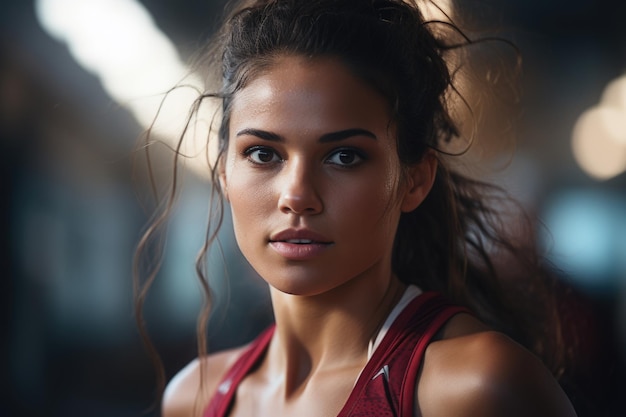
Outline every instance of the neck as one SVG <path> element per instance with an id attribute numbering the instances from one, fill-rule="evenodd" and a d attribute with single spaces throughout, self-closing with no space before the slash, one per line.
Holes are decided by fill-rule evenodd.
<path id="1" fill-rule="evenodd" d="M 318 372 L 356 367 L 362 369 L 366 362 L 369 343 L 375 336 L 393 307 L 401 297 L 405 287 L 394 275 L 390 274 L 374 280 L 370 277 L 358 277 L 332 290 L 320 295 L 308 296 L 288 295 L 272 288 L 271 292 L 276 322 L 276 333 L 268 351 L 267 369 L 272 375 L 283 376 L 287 395 L 295 390 Z"/>

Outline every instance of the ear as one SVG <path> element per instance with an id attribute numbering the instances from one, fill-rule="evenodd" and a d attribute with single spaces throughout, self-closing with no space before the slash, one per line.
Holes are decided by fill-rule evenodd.
<path id="1" fill-rule="evenodd" d="M 424 155 L 421 161 L 413 165 L 408 169 L 405 180 L 406 182 L 406 187 L 401 204 L 401 208 L 402 212 L 410 212 L 416 209 L 424 200 L 432 188 L 436 175 L 438 161 L 433 151 L 429 150 Z"/>

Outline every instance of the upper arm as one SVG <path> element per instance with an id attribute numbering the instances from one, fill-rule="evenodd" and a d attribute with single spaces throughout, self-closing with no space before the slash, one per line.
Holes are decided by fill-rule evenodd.
<path id="1" fill-rule="evenodd" d="M 202 368 L 204 365 L 202 360 L 198 359 L 194 359 L 171 379 L 165 390 L 161 407 L 162 417 L 194 417 L 202 415 L 202 406 L 205 402 L 206 396 L 201 388 L 201 382 L 204 375 Z"/>
<path id="2" fill-rule="evenodd" d="M 165 390 L 161 407 L 162 417 L 200 417 L 223 376 L 239 356 L 243 348 L 239 348 L 200 358 L 196 358 L 174 376 L 168 384 Z"/>
<path id="3" fill-rule="evenodd" d="M 576 415 L 569 401 L 557 382 L 539 360 L 529 352 L 504 335 L 494 332 L 484 332 L 464 337 L 440 342 L 440 346 L 435 348 L 430 358 L 426 357 L 420 382 L 417 388 L 417 404 L 416 415 L 423 417 L 435 416 L 440 417 L 452 416 L 457 417 L 492 417 L 501 416 L 572 417 Z"/>

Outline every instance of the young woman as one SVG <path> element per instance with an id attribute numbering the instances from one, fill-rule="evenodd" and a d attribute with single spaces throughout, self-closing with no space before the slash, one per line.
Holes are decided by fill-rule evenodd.
<path id="1" fill-rule="evenodd" d="M 497 225 L 490 199 L 493 189 L 451 170 L 440 150 L 460 132 L 451 115 L 454 86 L 446 53 L 460 49 L 449 45 L 436 24 L 425 22 L 417 4 L 399 0 L 256 0 L 239 4 L 226 22 L 211 55 L 220 70 L 222 86 L 199 99 L 220 98 L 223 109 L 213 184 L 230 206 L 236 238 L 242 253 L 269 286 L 276 323 L 248 346 L 209 355 L 202 354 L 169 382 L 162 405 L 163 416 L 456 416 L 575 416 L 574 410 L 550 371 L 530 349 L 547 361 L 558 355 L 558 333 L 533 332 L 534 306 L 522 312 L 519 305 L 548 305 L 549 294 L 534 255 L 516 246 Z M 497 263 L 504 258 L 527 273 L 524 283 L 506 281 Z M 532 299 L 524 298 L 524 288 L 533 288 Z M 496 330 L 507 331 L 528 348 Z M 439 22 L 439 28 L 455 29 L 451 24 Z M 556 371 L 559 360 L 546 363 Z"/>

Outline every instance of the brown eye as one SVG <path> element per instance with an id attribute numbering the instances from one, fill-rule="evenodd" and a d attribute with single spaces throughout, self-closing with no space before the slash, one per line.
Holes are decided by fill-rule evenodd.
<path id="1" fill-rule="evenodd" d="M 246 150 L 245 154 L 250 161 L 257 164 L 266 164 L 280 161 L 280 159 L 276 152 L 270 148 L 262 147 L 254 147 Z"/>
<path id="2" fill-rule="evenodd" d="M 327 162 L 333 164 L 346 167 L 351 167 L 356 165 L 363 161 L 364 158 L 360 155 L 357 151 L 349 149 L 341 149 L 331 154 L 327 159 Z"/>

